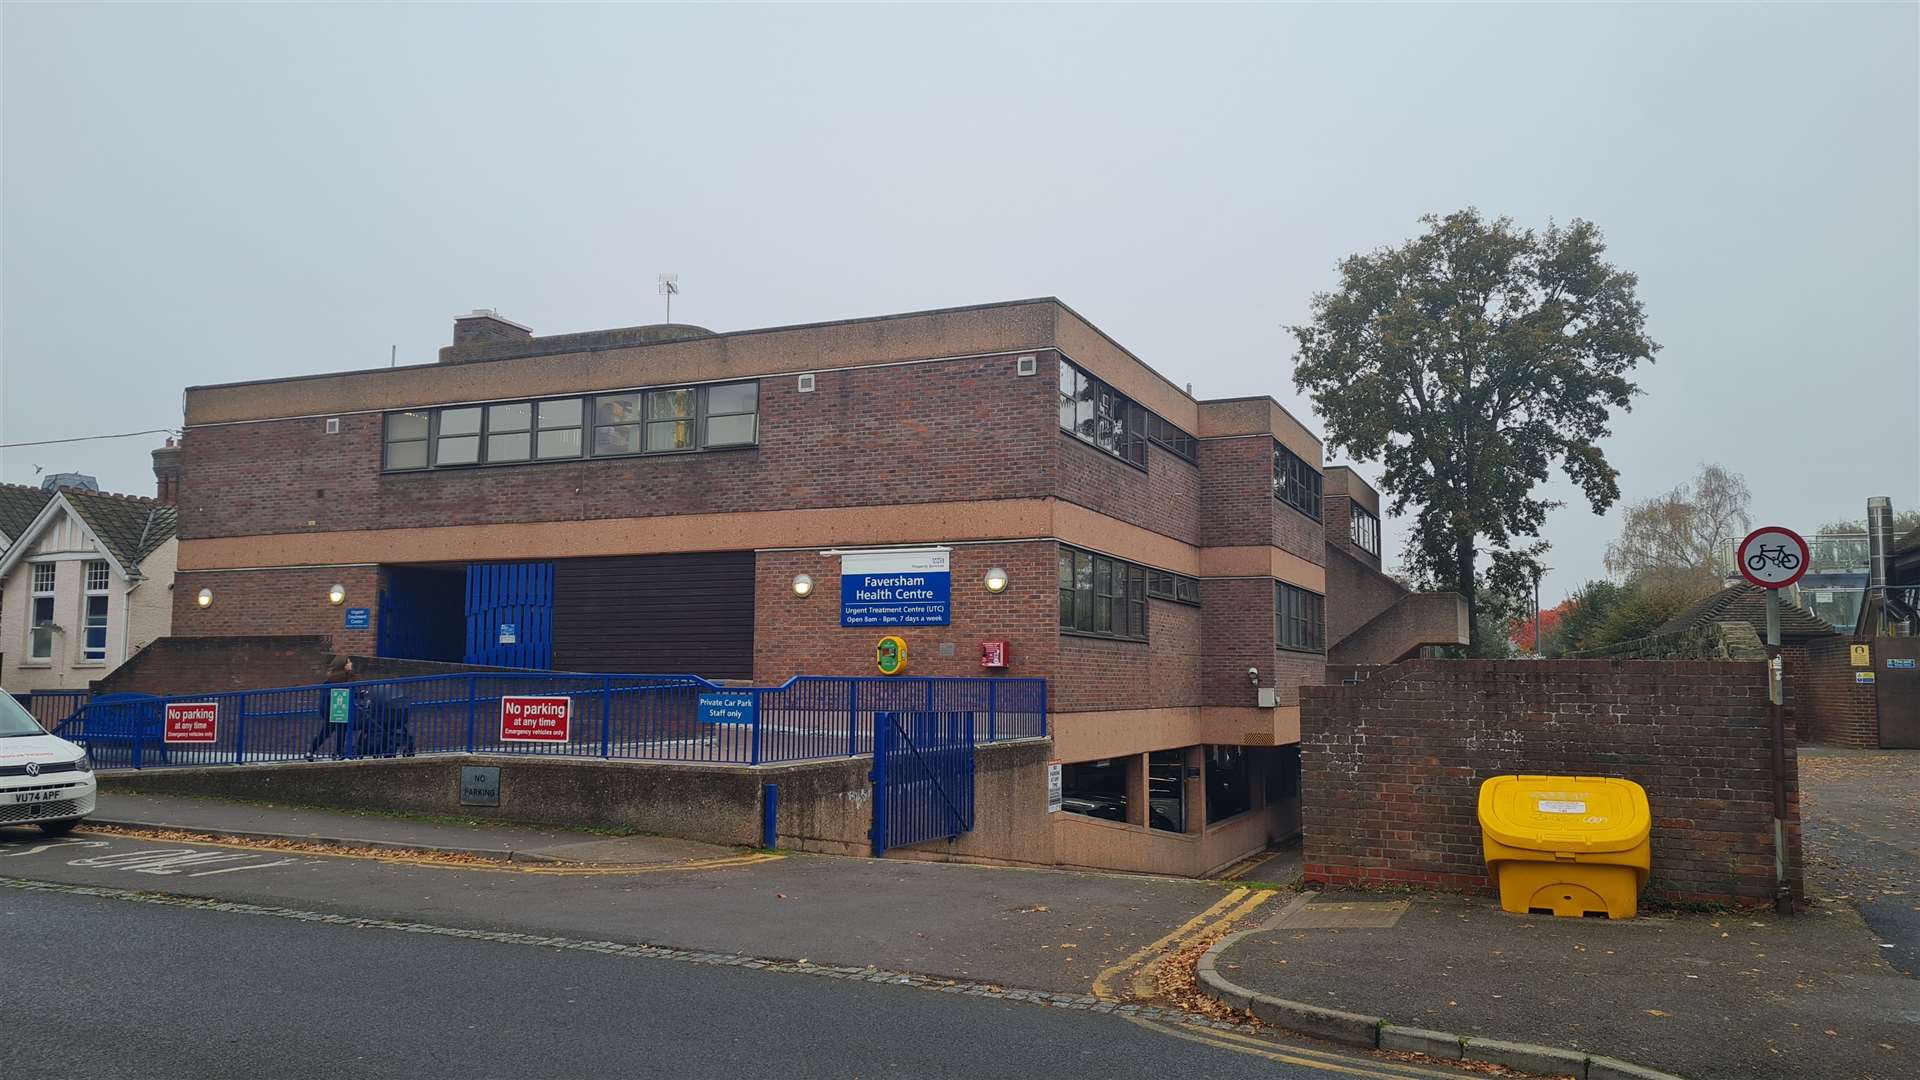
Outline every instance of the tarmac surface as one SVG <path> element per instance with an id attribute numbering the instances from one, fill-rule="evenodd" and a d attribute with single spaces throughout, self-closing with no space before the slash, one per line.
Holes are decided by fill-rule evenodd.
<path id="1" fill-rule="evenodd" d="M 0 982 L 0 1013 L 9 1019 L 0 1042 L 0 1077 L 216 1080 L 387 1078 L 466 1080 L 660 1076 L 697 1080 L 776 1076 L 797 1080 L 904 1077 L 920 1080 L 1036 1076 L 1121 1080 L 1208 1077 L 1224 1080 L 1352 1078 L 1351 1069 L 1285 1062 L 1112 1015 L 826 978 L 345 927 L 58 893 L 0 889 L 0 951 L 11 974 Z"/>
<path id="2" fill-rule="evenodd" d="M 1888 962 L 1907 975 L 1920 975 L 1920 750 L 1863 750 L 1810 746 L 1799 749 L 1804 844 L 1810 893 L 1828 902 L 1848 904 L 1856 908 L 1874 933 L 1891 948 L 1884 950 Z"/>

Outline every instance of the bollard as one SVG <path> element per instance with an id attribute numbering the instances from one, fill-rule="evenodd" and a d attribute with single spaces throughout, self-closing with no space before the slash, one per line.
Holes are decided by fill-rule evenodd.
<path id="1" fill-rule="evenodd" d="M 767 849 L 777 849 L 778 788 L 777 784 L 768 783 L 763 786 L 763 814 L 761 846 Z"/>

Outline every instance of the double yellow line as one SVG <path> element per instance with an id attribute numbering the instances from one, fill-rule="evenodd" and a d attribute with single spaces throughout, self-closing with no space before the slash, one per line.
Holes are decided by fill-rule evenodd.
<path id="1" fill-rule="evenodd" d="M 1255 891 L 1242 887 L 1233 889 L 1217 902 L 1185 922 L 1168 934 L 1137 950 L 1118 963 L 1101 971 L 1093 983 L 1092 993 L 1098 1000 L 1113 1001 L 1123 1000 L 1115 988 L 1119 984 L 1133 999 L 1154 997 L 1158 973 L 1165 960 L 1190 944 L 1207 936 L 1220 934 L 1273 897 L 1276 893 L 1265 890 Z"/>
<path id="2" fill-rule="evenodd" d="M 1382 1059 L 1377 1060 L 1277 1042 L 1240 1033 L 1129 1017 L 1130 1021 L 1141 1027 L 1190 1042 L 1288 1064 L 1375 1080 L 1408 1080 L 1412 1078 L 1439 1080 L 1461 1080 L 1463 1073 L 1455 1071 L 1441 1071 Z"/>

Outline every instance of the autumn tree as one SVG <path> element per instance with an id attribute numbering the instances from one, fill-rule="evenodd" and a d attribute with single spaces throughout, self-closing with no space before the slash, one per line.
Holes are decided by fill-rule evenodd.
<path id="1" fill-rule="evenodd" d="M 1751 527 L 1749 489 L 1742 476 L 1714 464 L 1704 464 L 1692 480 L 1656 497 L 1632 504 L 1626 509 L 1621 534 L 1608 547 L 1603 561 L 1609 573 L 1630 584 L 1646 583 L 1658 587 L 1672 586 L 1682 591 L 1715 585 L 1722 574 L 1719 551 L 1729 542 L 1737 543 Z"/>
<path id="2" fill-rule="evenodd" d="M 1530 580 L 1543 544 L 1532 543 L 1554 502 L 1533 494 L 1557 461 L 1597 514 L 1619 499 L 1617 476 L 1596 442 L 1608 434 L 1613 409 L 1627 409 L 1638 387 L 1627 376 L 1660 348 L 1647 334 L 1635 276 L 1605 262 L 1601 231 L 1582 219 L 1537 232 L 1471 209 L 1421 219 L 1427 231 L 1403 245 L 1352 256 L 1339 263 L 1340 287 L 1312 298 L 1312 322 L 1291 328 L 1299 344 L 1293 384 L 1311 397 L 1326 427 L 1329 444 L 1354 459 L 1381 461 L 1381 487 L 1391 496 L 1393 514 L 1412 512 L 1407 569 L 1446 584 L 1465 595 L 1475 638 L 1481 636 L 1477 581 L 1483 545 L 1490 552 L 1485 576 L 1505 589 Z"/>

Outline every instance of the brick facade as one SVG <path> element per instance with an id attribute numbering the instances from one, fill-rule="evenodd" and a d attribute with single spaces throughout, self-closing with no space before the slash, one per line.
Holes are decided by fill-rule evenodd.
<path id="1" fill-rule="evenodd" d="M 1789 664 L 1788 702 L 1794 706 L 1801 740 L 1865 748 L 1878 748 L 1880 739 L 1876 685 L 1856 681 L 1856 671 L 1875 671 L 1874 665 L 1856 669 L 1851 660 L 1851 641 L 1840 637 L 1809 640 L 1801 651 L 1800 665 Z"/>
<path id="2" fill-rule="evenodd" d="M 1558 661 L 1418 661 L 1395 666 L 1353 686 L 1311 686 L 1303 689 L 1302 744 L 1306 878 L 1323 884 L 1395 883 L 1488 890 L 1477 818 L 1478 785 L 1490 776 L 1510 774 L 1613 776 L 1635 780 L 1647 789 L 1653 815 L 1651 890 L 1668 898 L 1757 904 L 1770 900 L 1774 889 L 1770 733 L 1764 665 L 1755 663 Z M 1802 877 L 1796 755 L 1787 746 L 1788 878 L 1797 897 Z"/>
<path id="3" fill-rule="evenodd" d="M 377 652 L 376 628 L 348 630 L 344 626 L 346 608 L 376 608 L 380 585 L 380 568 L 369 566 L 284 568 L 264 570 L 178 572 L 173 597 L 173 636 L 234 638 L 249 635 L 312 635 L 327 641 L 332 652 L 371 655 Z M 336 583 L 346 586 L 346 600 L 339 607 L 328 602 L 328 589 Z M 197 595 L 203 587 L 213 592 L 212 604 L 204 608 L 197 605 Z"/>

